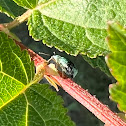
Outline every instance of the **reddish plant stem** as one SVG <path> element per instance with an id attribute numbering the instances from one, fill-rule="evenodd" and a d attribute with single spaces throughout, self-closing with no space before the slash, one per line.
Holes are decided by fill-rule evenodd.
<path id="1" fill-rule="evenodd" d="M 126 123 L 119 118 L 121 117 L 118 117 L 116 113 L 114 113 L 105 105 L 100 102 L 96 97 L 91 95 L 87 90 L 85 90 L 68 78 L 66 79 L 64 79 L 60 77 L 56 76 L 52 76 L 50 75 L 49 77 L 58 82 L 64 90 L 80 103 L 84 106 L 90 111 L 99 119 L 107 125 L 105 126 L 126 126 Z M 21 47 L 21 49 L 27 49 L 31 57 L 31 60 L 33 60 L 35 65 L 36 66 L 37 66 L 43 62 L 44 61 L 45 61 L 44 59 L 37 54 L 31 50 L 27 48 L 22 44 L 19 42 L 17 42 L 15 43 Z"/>
<path id="2" fill-rule="evenodd" d="M 126 123 L 121 120 L 117 115 L 118 114 L 113 113 L 108 107 L 100 102 L 96 97 L 91 95 L 87 90 L 85 90 L 78 85 L 68 78 L 69 79 L 64 79 L 60 77 L 52 76 L 50 77 L 53 78 L 60 83 L 63 89 L 75 99 L 84 106 L 90 111 L 99 119 L 103 122 L 108 126 L 126 126 Z"/>
<path id="3" fill-rule="evenodd" d="M 43 63 L 41 62 L 47 61 L 41 57 L 33 51 L 30 49 L 29 49 L 20 42 L 15 41 L 16 44 L 19 45 L 22 50 L 27 50 L 30 56 L 32 61 L 34 61 L 34 65 L 37 66 L 41 64 Z"/>

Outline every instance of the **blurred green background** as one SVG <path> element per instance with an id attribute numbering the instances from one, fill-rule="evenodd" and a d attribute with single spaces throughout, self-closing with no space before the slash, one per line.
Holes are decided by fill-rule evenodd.
<path id="1" fill-rule="evenodd" d="M 54 48 L 50 48 L 43 44 L 41 41 L 39 42 L 34 41 L 29 35 L 28 30 L 26 23 L 24 23 L 20 25 L 11 30 L 13 32 L 19 37 L 24 45 L 36 52 L 36 53 L 41 52 L 48 54 L 53 55 L 53 51 L 54 52 L 59 55 L 63 56 L 66 58 L 67 58 L 73 62 L 78 70 L 78 74 L 77 75 L 74 79 L 74 81 L 80 85 L 85 89 L 89 89 L 88 90 L 91 94 L 96 96 L 100 101 L 106 105 L 108 105 L 110 109 L 114 112 L 118 112 L 118 110 L 116 104 L 117 103 L 112 102 L 109 98 L 108 86 L 114 81 L 114 78 L 110 77 L 109 77 L 105 74 L 98 68 L 93 68 L 83 59 L 81 55 L 76 56 L 76 57 L 68 55 L 64 52 L 61 52 Z M 75 100 L 73 98 L 60 88 L 60 91 L 58 92 L 59 96 L 60 94 L 64 100 L 64 106 L 68 108 L 68 114 L 71 118 L 76 124 L 78 126 L 101 126 L 105 125 L 90 112 L 88 110 Z M 4 14 L 0 13 L 0 23 L 7 23 L 11 21 L 12 19 L 8 17 Z M 43 55 L 42 56 L 43 58 L 47 59 L 51 58 L 50 57 Z M 42 82 L 45 82 L 45 80 L 42 80 Z M 55 91 L 55 89 L 53 88 L 51 89 Z"/>

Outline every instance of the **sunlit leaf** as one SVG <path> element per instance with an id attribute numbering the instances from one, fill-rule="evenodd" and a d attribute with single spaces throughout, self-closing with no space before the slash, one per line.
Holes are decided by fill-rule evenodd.
<path id="1" fill-rule="evenodd" d="M 126 83 L 125 79 L 126 75 L 126 43 L 126 29 L 124 28 L 120 25 L 116 23 L 110 22 L 109 21 L 108 34 L 109 34 L 108 39 L 108 43 L 109 47 L 112 52 L 106 58 L 107 63 L 113 76 L 114 76 L 117 81 L 117 83 L 110 86 L 110 90 L 111 98 L 119 104 L 118 106 L 121 111 L 126 111 Z"/>
<path id="2" fill-rule="evenodd" d="M 43 125 L 50 126 L 73 126 L 75 125 L 66 114 L 67 110 L 62 107 L 63 100 L 54 92 L 50 89 L 49 90 L 49 85 L 45 84 L 36 84 L 33 78 L 34 78 L 34 71 L 35 73 L 33 62 L 31 62 L 31 59 L 26 50 L 22 51 L 21 50 L 14 42 L 13 40 L 8 37 L 5 33 L 0 32 L 0 125 L 3 126 L 11 125 L 16 126 L 27 126 L 25 125 L 34 126 L 45 126 Z"/>
<path id="3" fill-rule="evenodd" d="M 14 0 L 18 5 L 28 9 L 34 9 L 32 14 L 28 21 L 30 34 L 35 40 L 42 40 L 45 44 L 49 46 L 53 46 L 72 55 L 76 55 L 79 53 L 87 55 L 90 57 L 95 57 L 98 55 L 105 55 L 109 53 L 109 49 L 105 41 L 105 38 L 107 34 L 106 29 L 106 22 L 109 20 L 117 20 L 121 22 L 121 23 L 125 25 L 126 24 L 125 19 L 125 14 L 126 10 L 125 5 L 126 5 L 126 1 L 122 1 L 118 2 L 117 0 L 110 1 L 100 0 L 102 1 L 98 1 L 92 0 L 94 1 L 76 0 L 65 0 L 61 1 L 51 0 L 21 0 L 23 1 L 18 0 Z"/>

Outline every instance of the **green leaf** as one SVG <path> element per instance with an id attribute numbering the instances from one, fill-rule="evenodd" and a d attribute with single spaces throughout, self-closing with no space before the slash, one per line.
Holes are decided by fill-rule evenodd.
<path id="1" fill-rule="evenodd" d="M 14 97 L 15 97 L 20 94 L 20 92 L 26 87 L 24 86 L 28 84 L 33 80 L 34 74 L 34 67 L 32 62 L 31 61 L 30 57 L 26 51 L 21 52 L 20 48 L 14 43 L 12 39 L 8 38 L 8 36 L 4 33 L 0 32 L 0 81 L 0 101 L 1 101 L 0 104 L 1 107 L 5 105 L 10 101 L 14 99 Z"/>
<path id="2" fill-rule="evenodd" d="M 62 103 L 63 103 L 62 99 L 49 89 L 47 88 L 50 87 L 46 84 L 38 85 L 40 84 L 37 84 L 33 85 L 25 91 L 25 93 L 20 95 L 10 103 L 4 107 L 3 107 L 1 112 L 0 110 L 0 124 L 6 126 L 6 125 L 11 124 L 14 126 L 18 125 L 25 126 L 27 125 L 32 126 L 75 126 L 75 124 L 71 121 L 70 120 L 68 116 L 66 116 L 66 111 L 61 104 Z"/>
<path id="3" fill-rule="evenodd" d="M 19 16 L 25 12 L 25 9 L 21 7 L 20 7 L 15 3 L 11 0 L 0 0 L 0 12 L 2 12 L 8 15 L 9 17 L 14 18 L 18 16 Z"/>
<path id="4" fill-rule="evenodd" d="M 67 110 L 63 108 L 62 103 L 64 102 L 63 101 L 56 93 L 49 89 L 49 85 L 45 84 L 36 84 L 34 80 L 33 81 L 34 75 L 34 67 L 33 62 L 31 62 L 30 56 L 29 56 L 27 51 L 26 50 L 22 51 L 20 49 L 5 33 L 0 32 L 0 125 L 3 126 L 11 125 L 16 126 L 18 125 L 23 126 L 29 125 L 30 126 L 64 126 L 75 126 L 75 125 L 66 114 Z"/>
<path id="5" fill-rule="evenodd" d="M 125 18 L 126 8 L 125 9 L 126 1 L 124 0 L 119 2 L 116 0 L 110 1 L 106 0 L 96 1 L 95 0 L 91 1 L 81 0 L 82 1 L 72 0 L 64 0 L 60 1 L 52 0 L 14 0 L 18 5 L 28 9 L 33 9 L 33 13 L 28 22 L 29 26 L 30 34 L 35 40 L 41 40 L 46 44 L 49 46 L 54 46 L 60 50 L 65 51 L 70 54 L 72 55 L 76 55 L 79 53 L 87 55 L 90 57 L 95 57 L 98 55 L 105 55 L 109 53 L 109 49 L 106 43 L 105 42 L 105 38 L 107 34 L 106 29 L 106 22 L 109 20 L 113 20 L 117 21 L 117 20 L 121 22 L 121 24 L 126 24 Z M 38 13 L 35 11 L 37 9 Z M 38 29 L 40 30 L 42 31 L 38 31 Z M 38 21 L 37 19 L 38 16 Z M 35 19 L 32 18 L 37 18 Z M 38 27 L 40 26 L 41 28 Z"/>
<path id="6" fill-rule="evenodd" d="M 108 50 L 104 48 L 107 46 L 98 47 L 100 46 L 98 45 L 92 44 L 92 43 L 85 35 L 87 34 L 84 28 L 83 28 L 79 26 L 74 26 L 73 24 L 65 23 L 61 21 L 58 21 L 42 15 L 40 12 L 41 11 L 35 10 L 29 19 L 28 22 L 28 26 L 30 34 L 35 40 L 43 40 L 43 43 L 47 44 L 49 46 L 54 46 L 60 50 L 64 50 L 72 55 L 76 55 L 80 52 L 83 54 L 87 54 L 93 57 L 99 54 L 104 54 L 108 53 Z M 89 29 L 87 31 L 90 35 L 91 33 L 89 32 L 93 29 Z M 96 31 L 100 32 L 102 34 L 99 30 Z M 48 26 L 48 27 L 45 26 L 49 25 Z M 43 23 L 42 21 L 43 19 Z M 51 23 L 50 21 L 51 19 Z"/>
<path id="7" fill-rule="evenodd" d="M 36 7 L 38 3 L 39 0 L 13 0 L 14 2 L 18 4 L 18 5 L 27 9 L 32 9 Z"/>
<path id="8" fill-rule="evenodd" d="M 67 22 L 76 26 L 80 26 L 84 28 L 85 29 L 89 28 L 96 29 L 106 29 L 106 22 L 111 19 L 118 20 L 123 24 L 126 24 L 125 18 L 126 8 L 125 9 L 126 1 L 124 0 L 120 1 L 114 0 L 113 1 L 105 0 L 96 1 L 96 0 L 89 1 L 85 0 L 61 0 L 63 1 L 50 0 L 47 4 L 39 7 L 42 14 L 53 19 L 61 20 L 62 21 L 66 23 Z"/>
<path id="9" fill-rule="evenodd" d="M 120 25 L 116 23 L 110 22 L 109 23 L 108 32 L 109 36 L 108 39 L 108 43 L 109 47 L 112 52 L 106 57 L 106 61 L 109 67 L 112 74 L 116 79 L 118 81 L 117 83 L 110 86 L 110 90 L 111 98 L 120 105 L 118 105 L 118 106 L 121 111 L 126 111 L 126 83 L 125 79 L 126 75 L 126 43 L 126 29 L 124 28 Z"/>
<path id="10" fill-rule="evenodd" d="M 107 65 L 105 61 L 105 58 L 102 56 L 100 56 L 96 58 L 90 58 L 86 56 L 83 56 L 84 60 L 85 60 L 94 68 L 98 67 L 99 68 L 107 75 L 110 76 L 112 76 Z"/>
<path id="11" fill-rule="evenodd" d="M 105 37 L 107 36 L 106 27 L 106 22 L 111 19 L 120 21 L 122 24 L 126 24 L 125 19 L 125 14 L 126 10 L 125 5 L 126 5 L 126 1 L 124 1 L 118 2 L 117 0 L 109 1 L 104 0 L 98 1 L 96 2 L 95 0 L 91 1 L 81 0 L 66 0 L 58 1 L 52 0 L 48 1 L 44 0 L 47 2 L 42 4 L 40 0 L 38 5 L 34 8 L 38 11 L 33 11 L 33 13 L 29 19 L 29 22 L 28 20 L 30 35 L 36 40 L 43 40 L 44 43 L 50 46 L 54 46 L 60 50 L 66 51 L 68 53 L 72 55 L 77 55 L 78 53 L 85 54 L 86 54 L 91 57 L 95 57 L 98 55 L 106 55 L 109 51 L 107 44 L 105 42 Z"/>

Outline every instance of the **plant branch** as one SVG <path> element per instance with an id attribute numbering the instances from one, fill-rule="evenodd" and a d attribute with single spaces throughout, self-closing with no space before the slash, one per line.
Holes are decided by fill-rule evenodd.
<path id="1" fill-rule="evenodd" d="M 4 27 L 8 29 L 12 29 L 12 28 L 17 26 L 27 20 L 30 15 L 31 15 L 33 10 L 27 10 L 25 13 L 18 17 L 16 19 L 9 23 L 5 23 L 4 26 Z"/>
<path id="2" fill-rule="evenodd" d="M 114 113 L 105 105 L 100 102 L 96 97 L 91 95 L 88 91 L 82 88 L 77 84 L 73 82 L 73 81 L 68 78 L 69 79 L 64 79 L 60 77 L 52 76 L 52 78 L 53 78 L 57 81 L 58 81 L 64 90 L 74 98 L 80 103 L 84 106 L 90 111 L 99 119 L 107 125 L 110 126 L 126 126 L 126 123 L 121 120 L 120 117 L 118 117 L 116 113 Z"/>
<path id="3" fill-rule="evenodd" d="M 105 105 L 100 102 L 96 97 L 91 95 L 88 91 L 82 88 L 77 84 L 73 82 L 73 81 L 68 78 L 69 79 L 64 79 L 60 77 L 56 76 L 49 75 L 49 77 L 58 82 L 64 90 L 80 103 L 84 106 L 90 111 L 99 119 L 107 125 L 105 126 L 126 126 L 126 123 L 118 117 L 116 113 L 114 113 Z M 15 43 L 21 47 L 21 49 L 27 49 L 30 55 L 32 60 L 34 61 L 35 65 L 36 66 L 37 66 L 45 61 L 44 59 L 37 54 L 31 50 L 27 48 L 19 42 L 17 42 Z"/>
<path id="4" fill-rule="evenodd" d="M 46 3 L 41 4 L 37 6 L 35 7 L 37 8 L 27 10 L 27 11 L 20 16 L 16 18 L 16 19 L 9 23 L 5 23 L 4 26 L 5 28 L 10 29 L 11 29 L 17 26 L 27 20 L 30 15 L 32 14 L 33 10 L 40 10 L 45 7 L 51 4 L 52 3 L 56 2 L 56 0 L 51 0 Z"/>

